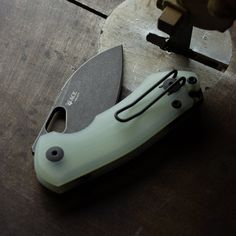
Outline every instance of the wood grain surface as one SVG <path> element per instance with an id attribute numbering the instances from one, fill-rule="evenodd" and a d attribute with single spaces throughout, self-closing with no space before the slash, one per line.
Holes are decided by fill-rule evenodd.
<path id="1" fill-rule="evenodd" d="M 74 70 L 82 63 L 97 52 L 100 33 L 104 20 L 97 16 L 63 0 L 16 0 L 12 1 L 0 0 L 0 151 L 0 235 L 112 235 L 126 235 L 195 236 L 203 235 L 232 236 L 236 234 L 236 190 L 236 144 L 236 108 L 236 64 L 235 55 L 236 29 L 231 29 L 234 44 L 233 59 L 227 72 L 232 77 L 220 80 L 213 87 L 205 92 L 205 102 L 195 114 L 158 143 L 134 160 L 89 184 L 62 195 L 54 195 L 39 185 L 34 174 L 31 146 L 59 90 Z M 110 9 L 119 1 L 96 1 L 105 9 Z"/>

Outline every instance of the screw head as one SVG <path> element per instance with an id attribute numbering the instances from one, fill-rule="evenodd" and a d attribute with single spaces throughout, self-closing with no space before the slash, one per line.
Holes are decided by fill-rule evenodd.
<path id="1" fill-rule="evenodd" d="M 172 107 L 175 107 L 173 108 L 178 109 L 182 107 L 182 105 L 181 101 L 177 100 L 174 100 L 172 103 Z"/>
<path id="2" fill-rule="evenodd" d="M 46 153 L 46 157 L 49 161 L 53 162 L 57 162 L 63 159 L 64 155 L 64 152 L 62 148 L 58 147 L 53 147 L 49 149 L 48 149 Z"/>
<path id="3" fill-rule="evenodd" d="M 166 90 L 177 81 L 176 80 L 175 78 L 169 78 L 171 79 L 167 79 L 166 82 L 165 80 L 162 86 L 160 87 L 163 87 L 164 90 Z M 170 91 L 170 93 L 174 93 L 178 91 L 179 89 L 179 87 L 177 83 L 176 86 L 173 87 Z"/>
<path id="4" fill-rule="evenodd" d="M 196 79 L 198 78 L 191 76 L 193 77 L 189 77 L 187 81 L 188 81 L 188 83 L 192 85 L 196 84 L 198 80 Z"/>

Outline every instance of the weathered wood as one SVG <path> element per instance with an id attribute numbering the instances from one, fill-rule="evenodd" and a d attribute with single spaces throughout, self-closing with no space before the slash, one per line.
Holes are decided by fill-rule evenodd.
<path id="1" fill-rule="evenodd" d="M 236 163 L 235 134 L 236 106 L 235 59 L 235 47 L 232 63 L 226 74 L 230 74 L 232 78 L 227 80 L 221 79 L 212 89 L 205 92 L 205 103 L 198 112 L 169 135 L 135 160 L 89 184 L 61 196 L 52 194 L 40 186 L 36 180 L 33 168 L 33 159 L 30 152 L 31 146 L 60 88 L 75 69 L 87 59 L 97 52 L 99 34 L 104 20 L 62 0 L 21 0 L 15 1 L 1 0 L 0 15 L 0 148 L 1 152 L 0 159 L 0 229 L 1 235 L 121 235 L 202 235 L 235 235 L 235 203 Z M 234 42 L 236 42 L 236 31 L 232 31 Z"/>
<path id="2" fill-rule="evenodd" d="M 104 20 L 63 0 L 25 0 L 12 1 L 1 0 L 0 15 L 0 121 L 0 148 L 1 152 L 0 179 L 0 229 L 1 235 L 30 235 L 34 234 L 43 235 L 63 234 L 82 231 L 86 226 L 86 217 L 80 222 L 80 226 L 76 223 L 78 219 L 64 221 L 63 214 L 56 210 L 55 214 L 50 211 L 51 205 L 47 203 L 49 199 L 41 189 L 36 180 L 33 168 L 33 158 L 31 154 L 31 146 L 45 119 L 56 97 L 62 86 L 71 74 L 85 61 L 97 52 L 97 44 L 102 25 Z M 95 228 L 91 228 L 92 233 Z"/>
<path id="3" fill-rule="evenodd" d="M 81 3 L 106 15 L 109 15 L 112 11 L 116 7 L 125 0 L 76 0 L 76 1 Z"/>

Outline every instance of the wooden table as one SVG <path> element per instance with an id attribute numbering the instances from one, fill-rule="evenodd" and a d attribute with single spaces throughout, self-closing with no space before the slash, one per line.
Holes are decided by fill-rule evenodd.
<path id="1" fill-rule="evenodd" d="M 236 110 L 236 75 L 227 80 L 222 79 L 212 88 L 205 93 L 205 103 L 195 115 L 139 157 L 125 165 L 87 185 L 60 196 L 52 194 L 40 186 L 35 177 L 31 152 L 31 146 L 58 92 L 71 73 L 85 61 L 97 52 L 100 33 L 105 19 L 93 12 L 99 12 L 106 16 L 123 0 L 83 0 L 79 7 L 64 0 L 18 0 L 14 1 L 0 0 L 0 112 L 0 161 L 0 235 L 132 235 L 136 236 L 143 235 L 189 235 L 193 236 L 206 235 L 236 235 L 236 229 Z M 234 56 L 227 73 L 235 74 L 235 49 Z M 232 32 L 233 40 L 236 36 L 234 28 Z M 90 12 L 89 8 L 97 11 Z"/>

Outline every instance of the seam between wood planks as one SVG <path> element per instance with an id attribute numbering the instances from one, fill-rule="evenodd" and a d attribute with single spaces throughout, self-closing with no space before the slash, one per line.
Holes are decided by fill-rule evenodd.
<path id="1" fill-rule="evenodd" d="M 67 1 L 86 10 L 98 16 L 104 18 L 102 19 L 107 19 L 108 16 L 107 15 L 88 6 L 75 0 L 65 0 Z"/>

